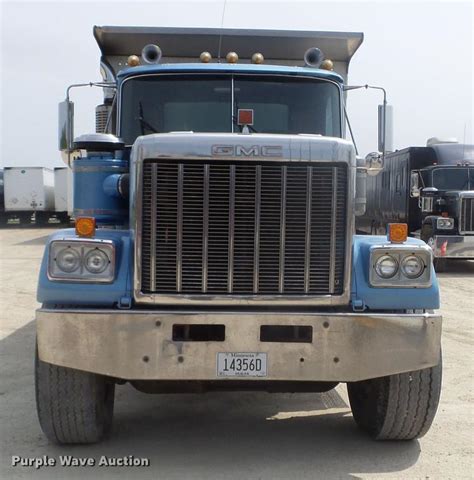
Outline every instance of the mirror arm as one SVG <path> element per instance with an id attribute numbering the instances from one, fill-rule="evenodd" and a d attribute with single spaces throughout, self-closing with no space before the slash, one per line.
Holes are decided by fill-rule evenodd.
<path id="1" fill-rule="evenodd" d="M 356 143 L 353 133 L 352 129 L 347 112 L 346 107 L 345 103 L 343 107 L 346 122 L 348 126 L 352 141 L 354 145 L 355 149 L 356 155 L 359 155 L 358 149 Z"/>
<path id="2" fill-rule="evenodd" d="M 90 87 L 97 86 L 95 87 L 112 88 L 117 88 L 117 86 L 115 82 L 90 82 L 86 83 L 74 84 L 69 85 L 66 91 L 66 100 L 69 101 L 70 99 L 70 90 L 74 88 L 85 87 L 89 86 Z"/>
<path id="3" fill-rule="evenodd" d="M 354 90 L 366 88 L 364 89 L 372 89 L 379 90 L 383 92 L 383 114 L 382 121 L 383 125 L 382 140 L 382 162 L 384 163 L 385 159 L 386 141 L 386 116 L 387 98 L 387 94 L 385 88 L 378 86 L 374 86 L 366 84 L 364 85 L 344 85 L 343 88 L 344 91 Z"/>

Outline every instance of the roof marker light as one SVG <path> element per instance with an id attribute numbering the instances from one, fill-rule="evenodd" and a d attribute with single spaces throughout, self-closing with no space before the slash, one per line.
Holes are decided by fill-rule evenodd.
<path id="1" fill-rule="evenodd" d="M 264 62 L 264 58 L 263 54 L 257 52 L 253 54 L 251 60 L 253 64 L 263 64 Z"/>
<path id="2" fill-rule="evenodd" d="M 320 66 L 321 69 L 332 71 L 334 70 L 334 66 L 333 61 L 329 59 L 324 59 L 326 60 L 323 60 Z"/>
<path id="3" fill-rule="evenodd" d="M 237 53 L 232 51 L 232 52 L 227 53 L 226 58 L 227 62 L 232 64 L 237 63 L 239 58 Z"/>
<path id="4" fill-rule="evenodd" d="M 131 67 L 134 67 L 139 65 L 140 64 L 140 60 L 138 56 L 136 55 L 130 55 L 127 60 L 127 65 Z"/>
<path id="5" fill-rule="evenodd" d="M 209 52 L 205 51 L 203 51 L 200 55 L 200 61 L 203 63 L 208 63 L 212 60 L 212 56 Z"/>

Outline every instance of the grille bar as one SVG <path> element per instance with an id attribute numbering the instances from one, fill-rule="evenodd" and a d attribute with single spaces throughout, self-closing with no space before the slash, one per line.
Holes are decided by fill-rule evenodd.
<path id="1" fill-rule="evenodd" d="M 203 199 L 203 240 L 202 263 L 202 292 L 207 294 L 207 282 L 208 272 L 207 268 L 208 260 L 208 246 L 209 224 L 209 175 L 210 169 L 209 165 L 204 165 L 204 182 L 203 189 L 204 187 Z"/>
<path id="2" fill-rule="evenodd" d="M 149 294 L 295 295 L 342 295 L 345 268 L 347 192 L 347 172 L 345 164 L 294 164 L 268 163 L 259 165 L 250 162 L 239 165 L 216 161 L 211 164 L 197 161 L 145 161 L 143 171 L 141 246 L 141 292 Z"/>
<path id="3" fill-rule="evenodd" d="M 279 293 L 283 293 L 284 287 L 285 258 L 286 240 L 286 210 L 287 178 L 287 167 L 283 165 L 282 171 L 281 184 L 281 206 L 280 213 L 281 217 L 280 222 L 280 242 L 279 277 L 279 287 L 278 289 Z"/>
<path id="4" fill-rule="evenodd" d="M 228 292 L 232 293 L 233 289 L 234 271 L 234 238 L 235 216 L 235 165 L 231 165 L 230 168 L 229 200 L 229 219 L 228 223 L 229 227 L 229 238 L 228 267 Z"/>
<path id="5" fill-rule="evenodd" d="M 261 194 L 261 175 L 262 169 L 260 165 L 256 167 L 255 203 L 255 208 L 254 241 L 253 276 L 253 293 L 258 293 L 259 289 L 259 269 L 260 255 L 259 257 L 260 249 L 260 216 Z"/>
<path id="6" fill-rule="evenodd" d="M 334 188 L 332 194 L 331 212 L 332 216 L 331 227 L 331 234 L 330 257 L 329 287 L 329 293 L 334 294 L 335 270 L 336 241 L 337 213 L 337 195 L 338 193 L 337 188 Z M 333 185 L 337 185 L 337 169 L 333 167 L 332 171 L 333 181 Z"/>
<path id="7" fill-rule="evenodd" d="M 466 233 L 473 234 L 474 232 L 474 198 L 470 197 L 461 197 L 461 205 L 460 228 L 460 233 L 462 234 Z"/>
<path id="8" fill-rule="evenodd" d="M 155 291 L 156 285 L 156 222 L 157 208 L 156 201 L 151 202 L 150 229 L 150 241 L 149 245 L 151 262 L 150 260 L 150 289 Z M 157 187 L 157 165 L 153 163 L 152 167 L 151 182 L 151 194 L 153 199 L 156 199 Z"/>

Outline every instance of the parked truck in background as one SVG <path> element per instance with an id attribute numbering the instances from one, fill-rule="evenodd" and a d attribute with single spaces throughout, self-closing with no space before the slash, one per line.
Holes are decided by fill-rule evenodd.
<path id="1" fill-rule="evenodd" d="M 0 225 L 7 225 L 10 220 L 29 225 L 33 222 L 39 226 L 47 225 L 51 219 L 57 220 L 61 223 L 69 224 L 72 213 L 72 173 L 69 167 L 57 167 L 53 170 L 42 167 L 28 167 L 6 167 L 0 171 Z"/>
<path id="2" fill-rule="evenodd" d="M 73 203 L 72 170 L 68 167 L 54 167 L 54 207 L 55 217 L 62 223 L 69 223 L 69 222 L 72 215 Z"/>
<path id="3" fill-rule="evenodd" d="M 390 225 L 390 236 L 355 235 L 355 216 L 364 213 L 366 173 L 376 174 L 384 157 L 357 159 L 353 143 L 345 139 L 345 94 L 349 61 L 364 39 L 361 33 L 121 27 L 94 27 L 94 34 L 101 51 L 104 103 L 96 109 L 98 132 L 73 138 L 71 86 L 60 108 L 60 147 L 73 170 L 75 229 L 59 230 L 47 241 L 38 284 L 37 347 L 35 375 L 37 408 L 41 427 L 51 441 L 59 443 L 88 443 L 100 440 L 111 429 L 115 386 L 125 382 L 146 393 L 224 390 L 263 390 L 271 392 L 324 392 L 346 382 L 356 424 L 377 439 L 414 439 L 426 433 L 432 423 L 439 400 L 441 380 L 441 316 L 433 311 L 439 307 L 439 291 L 430 248 L 419 239 L 406 238 L 403 224 Z"/>
<path id="4" fill-rule="evenodd" d="M 407 222 L 410 235 L 420 238 L 432 248 L 436 269 L 444 269 L 447 259 L 474 259 L 474 145 L 462 144 L 454 140 L 443 140 L 431 138 L 425 147 L 409 147 L 386 155 L 384 165 L 380 174 L 376 176 L 369 176 L 367 182 L 367 208 L 365 214 L 357 219 L 357 230 L 371 234 L 382 233 L 389 222 Z"/>
<path id="5" fill-rule="evenodd" d="M 4 167 L 4 193 L 5 211 L 6 221 L 10 218 L 16 218 L 22 223 L 30 223 L 34 214 L 37 225 L 43 225 L 48 223 L 50 217 L 54 212 L 54 172 L 50 169 L 42 167 Z"/>
<path id="6" fill-rule="evenodd" d="M 0 226 L 6 224 L 7 222 L 7 217 L 5 212 L 4 191 L 4 172 L 2 167 L 0 170 Z"/>

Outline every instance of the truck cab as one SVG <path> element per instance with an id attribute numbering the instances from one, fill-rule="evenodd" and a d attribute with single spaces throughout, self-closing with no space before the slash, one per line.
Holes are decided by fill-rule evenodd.
<path id="1" fill-rule="evenodd" d="M 72 138 L 72 105 L 69 95 L 61 107 L 60 142 L 64 156 L 73 169 L 75 229 L 60 230 L 51 236 L 45 249 L 38 289 L 36 384 L 39 422 L 49 440 L 59 443 L 90 443 L 100 440 L 111 428 L 115 386 L 127 382 L 145 392 L 246 390 L 323 392 L 342 382 L 347 383 L 353 414 L 359 426 L 377 439 L 414 439 L 426 433 L 434 417 L 439 398 L 441 373 L 439 294 L 430 248 L 421 240 L 406 238 L 403 224 L 391 224 L 388 236 L 355 235 L 355 219 L 365 204 L 365 176 L 375 168 L 357 157 L 353 143 L 345 139 L 345 86 L 350 59 L 362 42 L 362 33 L 116 27 L 94 27 L 94 33 L 102 53 L 101 64 L 105 102 L 96 108 L 97 132 Z"/>
<path id="2" fill-rule="evenodd" d="M 412 176 L 411 195 L 419 196 L 419 207 L 421 211 L 421 222 L 420 237 L 431 247 L 439 265 L 443 259 L 474 259 L 474 145 L 459 144 L 454 142 L 431 145 L 435 159 L 432 164 L 413 171 Z"/>

